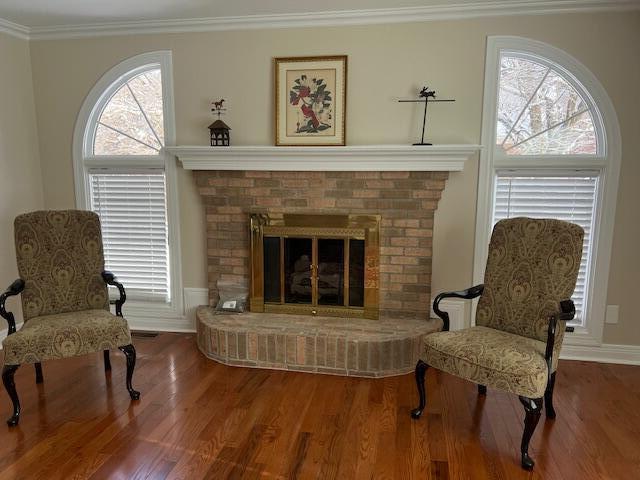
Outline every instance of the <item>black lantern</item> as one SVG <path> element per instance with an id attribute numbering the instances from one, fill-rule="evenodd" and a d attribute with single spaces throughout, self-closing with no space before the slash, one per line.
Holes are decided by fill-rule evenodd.
<path id="1" fill-rule="evenodd" d="M 223 121 L 219 119 L 214 122 L 208 127 L 210 131 L 211 146 L 230 146 L 230 127 L 223 122 Z"/>

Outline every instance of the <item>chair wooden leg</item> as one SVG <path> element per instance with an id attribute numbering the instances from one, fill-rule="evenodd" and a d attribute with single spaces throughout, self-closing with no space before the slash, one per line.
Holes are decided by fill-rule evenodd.
<path id="1" fill-rule="evenodd" d="M 526 470 L 530 470 L 534 467 L 534 462 L 530 457 L 528 453 L 529 443 L 540 418 L 543 404 L 543 398 L 531 398 L 520 396 L 519 398 L 525 409 L 526 416 L 524 422 L 524 429 L 521 444 L 521 467 Z"/>
<path id="2" fill-rule="evenodd" d="M 486 385 L 484 385 L 478 384 L 478 394 L 481 395 L 486 395 L 487 393 L 487 389 Z"/>
<path id="3" fill-rule="evenodd" d="M 556 376 L 556 372 L 553 372 L 550 377 L 546 388 L 544 396 L 544 400 L 546 415 L 547 419 L 556 419 L 556 413 L 553 404 L 553 395 L 555 383 Z"/>
<path id="4" fill-rule="evenodd" d="M 140 397 L 140 393 L 132 388 L 132 380 L 133 372 L 135 367 L 136 359 L 136 352 L 134 346 L 131 344 L 119 347 L 120 350 L 125 354 L 126 358 L 126 363 L 127 367 L 126 374 L 126 386 L 132 400 L 138 400 Z"/>
<path id="5" fill-rule="evenodd" d="M 40 362 L 34 364 L 36 376 L 36 384 L 42 384 L 43 382 L 43 375 L 42 366 Z"/>
<path id="6" fill-rule="evenodd" d="M 19 365 L 4 365 L 2 373 L 2 377 L 3 383 L 13 403 L 13 415 L 7 420 L 7 424 L 11 427 L 16 426 L 19 421 L 21 409 L 18 395 L 16 389 L 14 378 L 15 371 L 19 368 Z"/>
<path id="7" fill-rule="evenodd" d="M 105 372 L 107 372 L 111 371 L 110 355 L 109 350 L 105 350 L 103 351 L 104 359 L 104 366 Z"/>
<path id="8" fill-rule="evenodd" d="M 415 369 L 415 378 L 418 391 L 419 395 L 419 406 L 411 411 L 412 418 L 417 419 L 421 416 L 426 404 L 425 381 L 425 375 L 428 368 L 427 364 L 421 360 L 418 360 Z"/>

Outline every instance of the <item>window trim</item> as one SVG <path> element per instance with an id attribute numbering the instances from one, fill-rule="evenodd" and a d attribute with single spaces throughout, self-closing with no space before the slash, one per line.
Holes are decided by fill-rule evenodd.
<path id="1" fill-rule="evenodd" d="M 572 169 L 598 170 L 600 177 L 597 198 L 598 208 L 594 222 L 591 274 L 588 280 L 588 297 L 586 325 L 567 335 L 565 343 L 576 345 L 598 345 L 602 344 L 617 194 L 621 157 L 621 140 L 619 124 L 612 102 L 601 84 L 587 68 L 564 51 L 542 42 L 521 37 L 509 36 L 488 36 L 487 41 L 484 87 L 481 141 L 483 148 L 480 155 L 478 178 L 478 187 L 473 275 L 474 284 L 483 282 L 493 213 L 494 179 L 497 171 L 511 168 L 539 170 L 542 175 Z M 591 105 L 599 151 L 594 155 L 570 155 L 512 156 L 496 153 L 495 142 L 500 56 L 502 52 L 516 52 L 524 56 L 528 54 L 545 59 L 556 68 L 567 74 L 567 78 Z M 471 323 L 475 324 L 476 301 L 473 305 Z"/>
<path id="2" fill-rule="evenodd" d="M 131 300 L 127 302 L 127 316 L 134 318 L 139 317 L 145 319 L 182 317 L 184 313 L 180 236 L 179 198 L 177 182 L 177 169 L 175 159 L 162 149 L 158 155 L 114 156 L 96 156 L 92 154 L 97 122 L 104 107 L 114 93 L 128 80 L 145 70 L 151 65 L 156 65 L 161 69 L 162 85 L 164 134 L 165 146 L 175 146 L 175 114 L 173 84 L 172 51 L 155 51 L 141 54 L 128 58 L 109 69 L 96 83 L 88 93 L 79 112 L 74 129 L 73 149 L 74 178 L 76 207 L 82 209 L 90 209 L 90 200 L 89 171 L 99 168 L 163 168 L 165 173 L 169 252 L 170 284 L 171 299 L 169 304 Z"/>

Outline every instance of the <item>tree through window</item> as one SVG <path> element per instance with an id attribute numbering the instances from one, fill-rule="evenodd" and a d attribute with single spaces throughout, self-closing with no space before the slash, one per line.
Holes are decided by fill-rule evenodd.
<path id="1" fill-rule="evenodd" d="M 157 155 L 164 144 L 163 105 L 161 73 L 160 69 L 151 69 L 135 76 L 122 85 L 110 98 L 98 119 L 93 151 L 94 155 Z"/>
<path id="2" fill-rule="evenodd" d="M 496 143 L 507 155 L 592 154 L 597 152 L 597 143 L 591 107 L 567 79 L 567 73 L 526 57 L 508 54 L 501 57 L 500 66 Z"/>

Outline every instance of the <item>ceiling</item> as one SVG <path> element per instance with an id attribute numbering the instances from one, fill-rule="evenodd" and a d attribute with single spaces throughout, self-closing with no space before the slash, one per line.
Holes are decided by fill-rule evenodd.
<path id="1" fill-rule="evenodd" d="M 618 7 L 622 3 L 640 3 L 640 0 L 513 0 L 509 1 L 499 0 L 326 0 L 322 2 L 306 0 L 0 0 L 0 18 L 30 29 L 46 28 L 57 26 L 77 26 L 95 24 L 115 24 L 126 22 L 176 21 L 190 19 L 219 19 L 223 17 L 242 17 L 332 12 L 336 13 L 362 10 L 420 8 L 441 10 L 451 8 L 463 9 L 467 7 L 490 9 L 495 12 L 503 5 L 512 9 L 522 4 L 522 8 L 557 8 L 561 6 L 573 9 L 587 7 L 606 8 L 607 4 Z"/>
<path id="2" fill-rule="evenodd" d="M 304 0 L 72 0 L 0 0 L 0 18 L 28 27 L 43 27 L 133 21 L 179 20 L 201 18 L 237 17 L 242 16 L 295 14 L 318 12 L 426 6 L 436 6 L 450 4 L 478 3 L 480 0 L 457 0 L 450 2 L 443 0 L 325 0 L 321 2 Z"/>
<path id="3" fill-rule="evenodd" d="M 150 33 L 184 32 L 263 28 L 308 27 L 373 24 L 382 24 L 511 15 L 525 15 L 576 12 L 595 12 L 640 10 L 640 0 L 324 0 L 320 2 L 308 0 L 0 0 L 0 31 L 25 39 L 38 40 Z"/>

